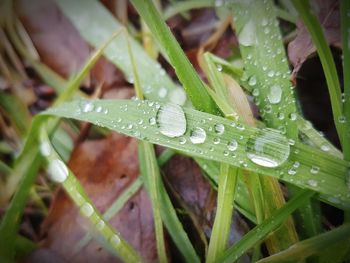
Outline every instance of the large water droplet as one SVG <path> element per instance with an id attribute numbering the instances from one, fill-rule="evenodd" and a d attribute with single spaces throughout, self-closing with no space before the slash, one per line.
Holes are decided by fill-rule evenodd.
<path id="1" fill-rule="evenodd" d="M 239 34 L 239 43 L 244 46 L 250 46 L 255 45 L 257 41 L 256 36 L 256 29 L 253 20 L 249 20 L 243 27 Z"/>
<path id="2" fill-rule="evenodd" d="M 54 182 L 62 183 L 67 179 L 68 175 L 68 169 L 66 165 L 60 160 L 59 159 L 55 159 L 55 160 L 50 161 L 48 168 L 48 172 L 50 176 L 51 180 L 56 181 Z"/>
<path id="3" fill-rule="evenodd" d="M 204 143 L 204 142 L 206 139 L 206 134 L 205 130 L 199 127 L 197 127 L 192 130 L 191 129 L 190 137 L 190 141 L 194 144 L 199 144 Z"/>
<path id="4" fill-rule="evenodd" d="M 87 217 L 89 217 L 93 214 L 94 210 L 91 204 L 87 203 L 85 203 L 81 206 L 80 210 L 83 215 Z"/>
<path id="5" fill-rule="evenodd" d="M 157 122 L 159 129 L 160 132 L 164 135 L 172 138 L 181 136 L 182 135 L 186 132 L 186 120 L 185 115 L 181 107 L 175 104 L 166 104 L 159 109 L 157 113 Z"/>
<path id="6" fill-rule="evenodd" d="M 290 146 L 286 137 L 275 131 L 270 129 L 265 129 L 257 132 L 257 134 L 250 136 L 247 142 L 246 147 L 247 156 L 250 160 L 256 164 L 266 167 L 276 167 L 282 164 L 288 159 L 290 151 Z"/>
<path id="7" fill-rule="evenodd" d="M 268 99 L 271 104 L 277 104 L 281 101 L 282 91 L 281 87 L 279 85 L 275 84 L 276 85 L 271 86 L 268 94 Z"/>

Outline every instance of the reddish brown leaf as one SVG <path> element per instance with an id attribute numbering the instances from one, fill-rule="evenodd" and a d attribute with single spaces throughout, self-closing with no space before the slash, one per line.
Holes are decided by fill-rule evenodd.
<path id="1" fill-rule="evenodd" d="M 20 18 L 33 42 L 40 56 L 42 62 L 46 64 L 56 72 L 66 78 L 79 71 L 90 56 L 92 50 L 86 42 L 82 38 L 79 33 L 71 23 L 62 13 L 52 0 L 37 0 L 29 1 L 21 0 L 19 3 L 19 12 Z M 101 82 L 105 83 L 105 89 L 114 84 L 123 82 L 122 74 L 111 63 L 104 59 L 100 59 L 92 69 L 90 78 L 93 85 Z M 91 84 L 88 78 L 85 82 L 88 86 Z"/>
<path id="2" fill-rule="evenodd" d="M 339 1 L 329 0 L 313 0 L 309 2 L 316 13 L 324 30 L 324 31 L 328 44 L 335 47 L 341 48 L 340 27 Z M 309 33 L 304 25 L 300 19 L 297 23 L 297 37 L 293 41 L 289 43 L 288 48 L 288 55 L 291 62 L 294 67 L 292 75 L 292 81 L 294 82 L 296 78 L 297 74 L 305 60 L 311 55 L 315 53 L 316 49 L 312 41 Z"/>
<path id="3" fill-rule="evenodd" d="M 103 213 L 129 184 L 135 179 L 138 174 L 137 146 L 135 140 L 115 133 L 102 140 L 87 141 L 77 146 L 73 153 L 69 165 L 99 210 Z M 44 233 L 46 237 L 42 245 L 62 257 L 69 262 L 118 262 L 111 254 L 103 249 L 97 242 L 92 241 L 79 252 L 75 253 L 74 248 L 85 234 L 87 230 L 93 228 L 86 219 L 80 216 L 78 210 L 63 192 L 59 191 L 53 203 L 48 216 L 44 224 Z M 142 256 L 148 262 L 153 262 L 157 259 L 151 204 L 145 191 L 142 189 L 132 197 L 118 214 L 112 218 L 110 222 L 121 234 Z"/>

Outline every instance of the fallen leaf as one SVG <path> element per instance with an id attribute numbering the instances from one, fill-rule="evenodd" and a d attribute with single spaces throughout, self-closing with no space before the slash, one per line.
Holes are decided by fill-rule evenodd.
<path id="1" fill-rule="evenodd" d="M 92 50 L 72 24 L 69 19 L 64 16 L 60 10 L 52 0 L 37 0 L 29 1 L 21 0 L 18 4 L 18 11 L 20 19 L 29 35 L 40 56 L 41 61 L 59 74 L 67 79 L 80 70 L 83 66 L 91 54 Z M 102 57 L 95 65 L 90 73 L 90 77 L 85 80 L 85 86 L 97 86 L 98 83 L 104 83 L 104 89 L 110 88 L 113 85 L 123 83 L 124 79 L 122 73 L 112 64 Z"/>
<path id="2" fill-rule="evenodd" d="M 324 32 L 327 41 L 329 45 L 334 47 L 341 48 L 340 25 L 339 0 L 311 0 L 310 4 L 318 17 Z M 309 33 L 304 25 L 300 19 L 299 19 L 297 23 L 297 36 L 293 41 L 289 43 L 288 48 L 288 54 L 290 61 L 294 67 L 292 74 L 292 80 L 295 84 L 296 77 L 302 65 L 310 56 L 316 52 L 316 49 L 312 41 Z"/>
<path id="3" fill-rule="evenodd" d="M 77 146 L 72 155 L 69 165 L 98 209 L 103 213 L 117 199 L 120 194 L 138 175 L 137 145 L 134 139 L 113 133 L 105 139 L 85 142 Z M 69 262 L 120 262 L 107 251 L 102 248 L 100 244 L 93 240 L 78 252 L 74 249 L 88 230 L 93 228 L 86 219 L 81 216 L 76 206 L 71 202 L 63 191 L 59 191 L 54 200 L 49 214 L 44 223 L 43 231 L 44 237 L 43 246 Z M 154 262 L 157 258 L 151 203 L 145 190 L 141 189 L 127 202 L 120 212 L 110 220 L 111 225 L 117 229 L 120 233 L 141 255 L 148 262 Z"/>

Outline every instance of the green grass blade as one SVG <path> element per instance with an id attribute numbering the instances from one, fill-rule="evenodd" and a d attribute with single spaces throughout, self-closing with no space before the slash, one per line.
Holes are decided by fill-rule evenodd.
<path id="1" fill-rule="evenodd" d="M 142 175 L 149 194 L 152 205 L 154 224 L 155 225 L 156 239 L 158 258 L 160 262 L 167 262 L 167 258 L 164 239 L 164 235 L 162 221 L 161 217 L 160 196 L 158 190 L 160 186 L 161 177 L 154 150 L 153 145 L 147 142 L 140 141 L 138 144 L 139 161 L 140 165 L 140 170 Z"/>
<path id="2" fill-rule="evenodd" d="M 349 17 L 350 9 L 350 2 L 346 0 L 340 0 L 341 24 L 342 45 L 343 57 L 343 65 L 344 87 L 344 93 L 343 114 L 346 120 L 346 126 L 343 140 L 344 142 L 349 142 L 350 138 L 350 74 L 347 72 L 350 67 L 350 48 L 349 44 L 350 34 L 349 27 L 350 29 L 350 15 Z M 350 148 L 349 143 L 346 143 L 347 145 L 343 147 L 344 155 L 346 160 L 350 161 Z"/>
<path id="3" fill-rule="evenodd" d="M 263 259 L 257 262 L 262 263 L 268 263 L 291 262 L 299 262 L 307 258 L 312 255 L 316 254 L 321 253 L 326 249 L 331 246 L 336 244 L 344 240 L 349 240 L 350 232 L 350 224 L 344 224 L 344 225 L 322 234 L 297 243 L 288 249 L 279 253 Z"/>
<path id="4" fill-rule="evenodd" d="M 184 105 L 186 101 L 186 95 L 181 88 L 176 86 L 161 67 L 159 63 L 150 58 L 137 41 L 129 37 L 129 41 L 125 35 L 116 39 L 104 52 L 105 57 L 118 67 L 122 71 L 129 82 L 134 83 L 133 67 L 129 57 L 128 47 L 129 49 L 128 41 L 136 59 L 137 69 L 141 86 L 146 98 L 158 101 L 171 101 L 180 105 Z M 107 41 L 112 34 L 124 28 L 102 4 L 95 0 L 87 0 L 83 2 L 66 0 L 57 0 L 55 1 L 62 11 L 70 20 L 77 29 L 81 35 L 88 43 L 97 48 Z"/>
<path id="5" fill-rule="evenodd" d="M 277 136 L 277 138 L 269 140 L 268 158 L 276 158 L 275 153 L 283 151 L 281 145 L 288 145 L 288 139 L 270 129 L 259 129 L 247 126 L 239 122 L 235 122 L 213 115 L 186 108 L 181 108 L 184 112 L 186 121 L 186 132 L 179 138 L 172 138 L 161 134 L 157 122 L 158 113 L 160 109 L 167 114 L 174 114 L 166 107 L 173 104 L 164 105 L 150 101 L 110 100 L 81 100 L 64 103 L 58 107 L 50 109 L 43 113 L 90 122 L 122 133 L 140 139 L 181 151 L 191 156 L 222 162 L 266 175 L 269 175 L 303 188 L 307 188 L 320 193 L 319 199 L 338 207 L 349 209 L 350 195 L 344 182 L 349 163 L 309 146 L 298 143 L 289 146 L 289 155 L 286 161 L 279 166 L 272 169 L 253 163 L 247 156 L 247 142 L 253 142 L 258 136 Z M 201 144 L 193 144 L 190 139 L 191 133 L 198 126 L 206 132 L 206 140 Z M 238 146 L 235 152 L 229 152 L 227 145 L 233 139 L 237 140 Z M 217 123 L 225 126 L 225 132 L 219 136 L 213 128 Z M 108 111 L 107 113 L 93 111 L 100 107 Z M 177 122 L 172 122 L 168 128 L 177 128 Z"/>
<path id="6" fill-rule="evenodd" d="M 211 235 L 206 262 L 211 263 L 216 261 L 226 248 L 230 232 L 231 221 L 233 212 L 233 204 L 235 193 L 238 169 L 230 166 L 226 164 L 221 164 L 221 169 L 218 190 L 217 207 L 215 219 Z"/>
<path id="7" fill-rule="evenodd" d="M 211 113 L 218 114 L 218 110 L 214 102 L 206 91 L 203 83 L 196 72 L 168 27 L 162 19 L 156 8 L 151 1 L 131 0 L 132 3 L 146 23 L 153 34 L 165 51 L 167 56 L 169 57 L 170 62 L 173 66 L 180 81 L 183 85 L 194 107 L 199 110 Z"/>
<path id="8" fill-rule="evenodd" d="M 340 83 L 338 77 L 334 60 L 333 59 L 331 51 L 326 41 L 322 28 L 318 19 L 312 11 L 308 1 L 302 0 L 293 0 L 294 5 L 308 30 L 315 45 L 320 58 L 326 79 L 330 97 L 333 113 L 334 120 L 338 135 L 343 147 L 349 147 L 349 144 L 345 141 L 343 141 L 343 136 L 344 124 L 342 120 L 343 116 L 342 114 L 341 95 Z"/>
<path id="9" fill-rule="evenodd" d="M 224 255 L 216 262 L 233 262 L 237 260 L 241 256 L 250 249 L 256 244 L 262 241 L 274 230 L 283 223 L 284 220 L 289 217 L 291 213 L 295 211 L 298 207 L 302 206 L 313 194 L 311 191 L 304 190 L 291 200 L 284 206 L 278 210 L 277 209 L 270 218 L 266 219 L 260 224 L 250 231 L 241 239 L 224 253 Z"/>

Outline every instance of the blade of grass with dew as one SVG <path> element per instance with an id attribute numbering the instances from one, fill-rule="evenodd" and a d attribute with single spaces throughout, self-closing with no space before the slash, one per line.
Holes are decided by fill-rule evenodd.
<path id="1" fill-rule="evenodd" d="M 307 258 L 312 255 L 321 253 L 330 246 L 334 245 L 339 242 L 350 239 L 350 224 L 345 224 L 327 232 L 297 243 L 288 249 L 277 254 L 268 257 L 258 261 L 258 263 L 266 263 L 289 262 L 298 262 Z"/>
<path id="2" fill-rule="evenodd" d="M 178 108 L 175 113 L 183 111 L 186 123 L 186 130 L 181 136 L 172 138 L 160 133 L 159 121 L 156 116 L 161 108 L 164 114 L 173 114 L 167 107 L 174 104 L 162 104 L 157 102 L 147 101 L 113 100 L 80 100 L 64 103 L 57 107 L 48 110 L 41 114 L 70 118 L 93 123 L 139 139 L 181 151 L 191 156 L 222 162 L 266 175 L 269 175 L 303 188 L 307 188 L 320 193 L 319 198 L 324 201 L 340 208 L 349 209 L 350 195 L 344 182 L 346 172 L 349 167 L 349 163 L 309 146 L 297 142 L 289 146 L 288 139 L 273 129 L 259 129 L 244 125 L 240 122 L 228 120 L 224 118 L 187 108 Z M 191 132 L 199 127 L 205 131 L 205 140 L 200 144 L 191 143 Z M 261 152 L 251 152 L 250 144 L 254 144 L 258 138 L 265 138 L 264 143 L 267 147 Z M 273 168 L 255 163 L 254 156 L 261 156 L 277 165 Z M 213 128 L 216 124 L 222 124 L 225 128 L 225 132 L 219 137 Z M 237 141 L 237 149 L 231 153 L 228 148 L 228 144 L 234 137 Z M 168 123 L 167 129 L 177 129 L 177 123 Z M 107 113 L 91 110 L 99 107 L 106 109 Z M 296 162 L 300 165 L 297 169 L 292 165 Z M 142 118 L 142 124 L 138 124 Z M 132 124 L 131 129 L 127 128 Z"/>
<path id="3" fill-rule="evenodd" d="M 207 255 L 206 262 L 215 262 L 222 254 L 226 247 L 228 238 L 230 233 L 230 229 L 233 210 L 233 202 L 235 198 L 236 190 L 236 186 L 239 169 L 236 167 L 231 167 L 227 164 L 221 163 L 218 185 L 217 209 L 214 221 L 213 229 L 211 234 L 208 252 Z M 205 63 L 203 65 L 204 70 L 209 81 L 214 90 L 212 91 L 208 87 L 209 94 L 213 97 L 214 93 L 218 98 L 214 99 L 226 118 L 231 119 L 238 120 L 239 116 L 235 111 L 236 108 L 232 107 L 232 102 L 227 98 L 230 98 L 228 90 L 225 83 L 224 78 L 220 71 L 212 60 L 209 53 L 205 53 L 204 56 Z M 228 149 L 232 151 L 236 150 L 237 144 L 235 140 L 228 144 Z M 224 132 L 224 126 L 217 125 L 213 127 L 218 134 Z M 224 105 L 224 108 L 219 105 Z"/>
<path id="4" fill-rule="evenodd" d="M 159 13 L 151 1 L 131 0 L 132 3 L 142 18 L 147 24 L 149 28 L 162 47 L 163 47 L 173 67 L 175 68 L 176 74 L 180 81 L 183 85 L 193 105 L 196 109 L 215 114 L 220 114 L 214 102 L 206 91 L 204 84 L 201 80 L 186 56 L 165 22 L 162 19 Z"/>
<path id="5" fill-rule="evenodd" d="M 339 150 L 315 129 L 311 123 L 302 118 L 302 116 L 298 116 L 297 119 L 297 123 L 299 131 L 311 142 L 311 144 L 325 152 L 327 152 L 337 157 L 338 158 L 343 158 L 343 153 Z"/>
<path id="6" fill-rule="evenodd" d="M 221 164 L 220 169 L 220 176 L 218 184 L 217 208 L 213 227 L 212 231 L 207 255 L 206 262 L 211 263 L 216 261 L 226 248 L 230 232 L 231 221 L 232 217 L 233 209 L 233 201 L 234 201 L 238 169 L 235 167 L 231 167 L 226 164 Z"/>
<path id="7" fill-rule="evenodd" d="M 299 207 L 305 204 L 305 203 L 314 193 L 310 191 L 303 190 L 296 196 L 287 203 L 281 208 L 275 211 L 271 216 L 271 217 L 266 219 L 260 224 L 251 230 L 236 243 L 226 251 L 224 255 L 217 261 L 222 263 L 227 262 L 234 262 L 238 260 L 242 255 L 250 249 L 256 244 L 264 240 L 270 233 L 276 229 Z"/>
<path id="8" fill-rule="evenodd" d="M 167 203 L 164 199 L 169 200 L 166 190 L 161 178 L 155 152 L 153 145 L 146 141 L 138 141 L 138 150 L 141 173 L 144 179 L 145 185 L 150 197 L 152 204 L 153 216 L 155 225 L 157 248 L 158 256 L 160 262 L 167 262 L 167 258 L 164 240 L 164 237 L 162 221 L 162 216 L 168 212 L 173 221 L 181 225 L 177 217 L 172 216 L 173 215 L 170 211 L 174 209 L 168 201 Z M 193 247 L 189 241 L 184 231 L 180 232 L 182 234 L 177 234 L 174 240 L 187 262 L 200 262 Z M 143 100 L 144 98 L 140 83 L 139 75 L 135 64 L 134 55 L 129 38 L 127 38 L 128 47 L 128 51 L 132 65 L 135 84 L 135 92 L 138 99 Z M 176 228 L 168 229 L 173 236 L 176 230 Z M 171 227 L 170 221 L 165 224 Z M 177 240 L 182 239 L 181 245 Z M 166 198 L 160 198 L 161 195 L 166 196 Z M 166 206 L 167 211 L 163 209 Z"/>
<path id="9" fill-rule="evenodd" d="M 55 0 L 56 3 L 77 29 L 83 38 L 94 47 L 98 47 L 108 39 L 113 32 L 125 29 L 102 4 L 95 0 L 87 0 L 83 2 L 66 0 Z M 129 41 L 136 60 L 137 72 L 139 72 L 140 84 L 144 93 L 146 98 L 162 102 L 169 101 L 182 105 L 186 104 L 186 95 L 181 88 L 177 87 L 162 68 L 159 63 L 151 59 L 137 42 L 130 37 Z M 105 57 L 119 68 L 130 82 L 134 82 L 132 65 L 129 59 L 127 41 L 126 36 L 119 38 L 110 45 L 104 52 Z"/>
<path id="10" fill-rule="evenodd" d="M 308 1 L 301 0 L 293 0 L 293 3 L 304 23 L 311 36 L 312 40 L 316 47 L 325 75 L 331 102 L 334 120 L 338 135 L 343 148 L 344 149 L 350 150 L 350 144 L 342 140 L 346 137 L 343 137 L 345 120 L 343 121 L 342 109 L 341 100 L 341 93 L 340 84 L 334 60 L 329 46 L 328 45 L 324 35 L 323 30 L 318 19 L 312 11 Z"/>
<path id="11" fill-rule="evenodd" d="M 45 129 L 45 125 L 41 125 L 39 138 L 41 154 L 46 158 L 48 165 L 48 172 L 51 180 L 57 183 L 61 183 L 64 189 L 79 209 L 81 214 L 87 218 L 93 225 L 95 225 L 98 232 L 104 239 L 107 244 L 112 248 L 123 261 L 128 262 L 139 262 L 141 259 L 137 252 L 124 240 L 122 238 L 103 218 L 87 195 L 82 186 L 72 172 L 68 168 L 55 151 L 55 150 L 51 144 Z"/>
<path id="12" fill-rule="evenodd" d="M 263 2 L 259 1 L 245 2 L 233 1 L 233 7 L 236 30 L 239 40 L 241 53 L 246 67 L 246 72 L 249 77 L 248 84 L 253 87 L 252 94 L 267 127 L 271 127 L 280 130 L 294 141 L 298 139 L 298 132 L 296 122 L 296 112 L 297 112 L 294 92 L 289 80 L 290 72 L 277 19 L 273 1 L 267 1 Z M 286 248 L 298 240 L 298 236 L 296 232 L 292 218 L 284 223 L 284 228 L 282 228 L 278 231 L 269 239 L 267 244 L 273 254 Z M 270 180 L 268 181 L 264 180 L 264 186 L 269 185 L 274 190 L 272 196 L 270 191 L 265 191 L 267 201 L 271 210 L 267 210 L 267 215 L 277 208 L 282 206 L 284 202 L 283 194 L 277 181 Z M 316 225 L 321 223 L 316 221 L 317 217 L 307 217 L 305 224 Z M 302 211 L 311 209 L 307 205 L 298 210 L 299 214 L 308 214 L 312 215 L 312 211 Z M 298 191 L 295 188 L 293 192 Z M 288 234 L 285 235 L 286 230 Z"/>
<path id="13" fill-rule="evenodd" d="M 8 180 L 5 185 L 1 185 L 1 200 L 2 204 L 8 203 L 7 202 L 15 191 L 15 193 L 0 224 L 0 243 L 5 245 L 0 247 L 0 255 L 4 262 L 12 262 L 14 255 L 14 243 L 5 241 L 16 235 L 23 210 L 31 187 L 36 177 L 38 171 L 41 165 L 42 159 L 38 152 L 38 148 L 36 147 L 37 141 L 36 139 L 41 125 L 43 124 L 39 118 L 34 118 L 30 129 L 27 135 L 26 141 L 21 153 L 17 158 L 13 168 L 13 172 L 8 178 Z M 99 53 L 101 56 L 103 48 L 109 43 L 107 42 L 102 48 L 96 51 L 83 69 L 71 83 L 67 88 L 69 92 L 65 92 L 55 101 L 62 102 L 61 96 L 66 99 L 70 98 L 80 85 L 77 79 L 82 80 L 97 60 Z M 49 123 L 49 133 L 53 133 L 60 119 L 55 119 Z M 110 41 L 116 36 L 114 35 L 109 41 Z M 75 88 L 70 87 L 75 85 Z"/>
<path id="14" fill-rule="evenodd" d="M 132 183 L 131 185 L 126 188 L 107 210 L 103 215 L 104 221 L 108 221 L 121 210 L 128 200 L 138 191 L 139 191 L 142 185 L 142 180 L 138 176 Z M 85 236 L 78 241 L 74 248 L 75 253 L 77 253 L 80 251 L 92 240 L 93 236 L 91 233 L 86 233 Z"/>

